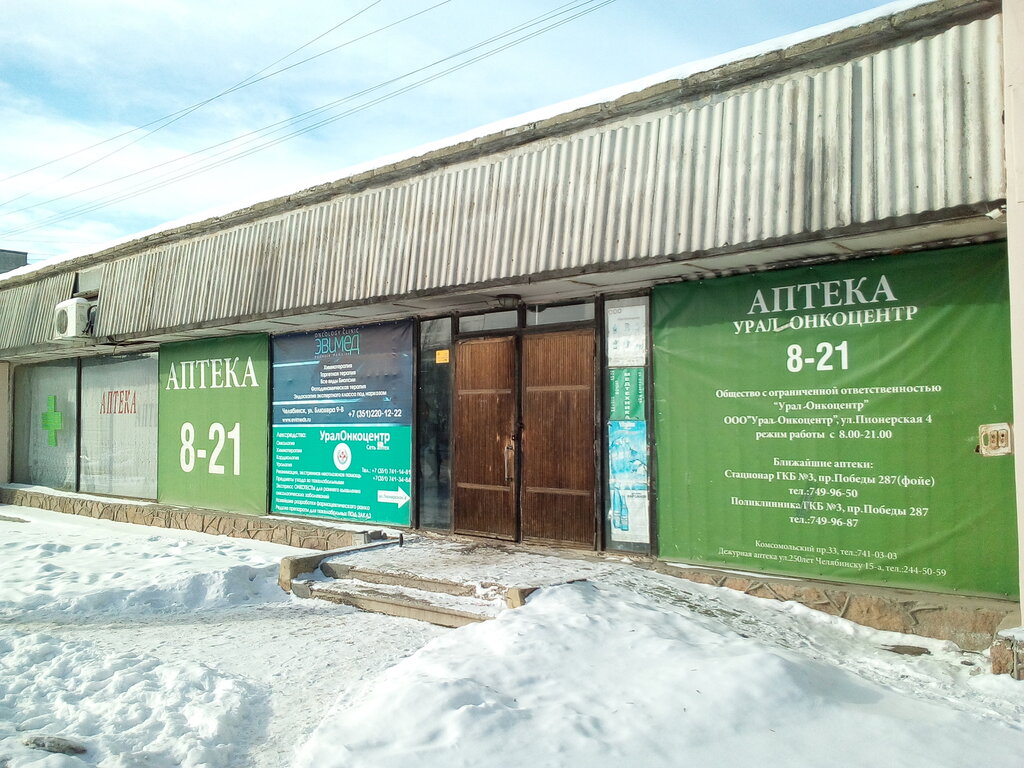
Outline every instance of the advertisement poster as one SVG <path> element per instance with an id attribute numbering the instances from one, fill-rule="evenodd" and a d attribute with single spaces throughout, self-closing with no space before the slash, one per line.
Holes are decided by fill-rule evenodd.
<path id="1" fill-rule="evenodd" d="M 655 288 L 652 307 L 658 452 L 660 552 L 667 558 L 806 577 L 993 596 L 1013 596 L 1017 590 L 1013 456 L 985 456 L 978 450 L 981 425 L 1012 422 L 1006 246 L 1000 244 L 862 260 Z"/>
<path id="2" fill-rule="evenodd" d="M 138 355 L 89 358 L 82 360 L 81 381 L 80 473 L 79 491 L 155 500 L 157 491 L 158 389 L 158 361 L 156 352 Z"/>
<path id="3" fill-rule="evenodd" d="M 605 531 L 609 547 L 633 551 L 649 551 L 650 540 L 647 417 L 647 367 L 648 308 L 646 297 L 612 300 L 605 306 L 605 326 L 608 373 L 607 397 L 608 463 L 608 481 Z"/>
<path id="4" fill-rule="evenodd" d="M 616 541 L 635 543 L 645 543 L 649 542 L 647 432 L 645 421 L 610 421 L 608 427 L 609 463 L 609 496 L 610 502 L 609 519 L 611 536 Z"/>
<path id="5" fill-rule="evenodd" d="M 257 334 L 162 345 L 159 352 L 158 500 L 165 503 L 255 514 L 266 513 L 267 471 L 268 344 L 266 335 Z"/>
<path id="6" fill-rule="evenodd" d="M 276 337 L 273 342 L 274 359 L 272 508 L 274 512 L 405 526 L 410 524 L 413 394 L 413 327 L 410 321 L 337 329 Z"/>
<path id="7" fill-rule="evenodd" d="M 625 306 L 609 306 L 606 310 L 607 358 L 609 367 L 641 367 L 646 365 L 647 349 L 647 308 L 643 303 Z"/>
<path id="8" fill-rule="evenodd" d="M 614 368 L 609 370 L 609 383 L 610 421 L 645 421 L 646 403 L 645 380 L 645 368 L 630 367 L 628 368 Z"/>

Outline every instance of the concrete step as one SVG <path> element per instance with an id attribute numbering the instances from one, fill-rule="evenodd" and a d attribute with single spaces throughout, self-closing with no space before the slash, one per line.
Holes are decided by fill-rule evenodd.
<path id="1" fill-rule="evenodd" d="M 455 628 L 492 618 L 506 607 L 504 597 L 489 600 L 463 595 L 457 595 L 399 585 L 374 583 L 349 578 L 327 581 L 295 579 L 291 585 L 291 591 L 298 597 L 315 598 L 352 606 L 361 610 L 423 621 L 442 626 Z"/>
<path id="2" fill-rule="evenodd" d="M 470 584 L 443 580 L 411 574 L 374 570 L 350 565 L 343 562 L 343 558 L 321 561 L 319 569 L 325 576 L 335 579 L 353 579 L 372 584 L 404 587 L 429 592 L 465 597 L 479 597 L 488 598 L 505 596 L 509 588 L 495 582 L 486 582 L 479 584 Z"/>
<path id="3" fill-rule="evenodd" d="M 392 547 L 401 545 L 401 538 L 389 539 L 378 531 L 373 534 L 363 536 L 363 540 L 358 543 L 337 549 L 319 552 L 309 555 L 287 556 L 283 558 L 279 566 L 278 585 L 286 592 L 291 591 L 293 582 L 301 574 L 312 573 L 320 570 L 322 564 L 325 559 L 351 552 Z"/>

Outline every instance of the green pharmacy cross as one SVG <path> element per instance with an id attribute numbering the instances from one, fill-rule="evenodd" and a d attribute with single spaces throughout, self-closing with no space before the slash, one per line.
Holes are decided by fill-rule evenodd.
<path id="1" fill-rule="evenodd" d="M 48 431 L 48 444 L 53 447 L 57 447 L 57 431 L 63 430 L 63 414 L 56 410 L 56 396 L 48 396 L 47 401 L 47 409 L 42 415 L 42 428 Z"/>

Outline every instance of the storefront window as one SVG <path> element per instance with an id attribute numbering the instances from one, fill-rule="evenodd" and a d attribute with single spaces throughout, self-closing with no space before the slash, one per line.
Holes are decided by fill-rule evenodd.
<path id="1" fill-rule="evenodd" d="M 57 362 L 18 367 L 15 372 L 13 481 L 22 483 L 72 491 L 76 490 L 76 465 L 78 402 L 77 397 L 78 375 L 78 360 L 67 360 Z"/>
<path id="2" fill-rule="evenodd" d="M 530 306 L 527 311 L 527 326 L 549 325 L 567 323 L 593 321 L 595 314 L 593 302 L 580 303 L 542 307 L 538 306 Z"/>
<path id="3" fill-rule="evenodd" d="M 139 355 L 88 359 L 83 361 L 81 390 L 80 491 L 151 499 L 155 499 L 157 490 L 158 364 L 156 353 Z"/>
<path id="4" fill-rule="evenodd" d="M 459 317 L 459 333 L 473 333 L 494 330 L 515 329 L 518 325 L 518 310 L 509 310 Z"/>
<path id="5" fill-rule="evenodd" d="M 451 476 L 450 441 L 452 373 L 451 322 L 449 318 L 421 322 L 418 391 L 418 490 L 420 527 L 446 530 L 451 527 Z"/>

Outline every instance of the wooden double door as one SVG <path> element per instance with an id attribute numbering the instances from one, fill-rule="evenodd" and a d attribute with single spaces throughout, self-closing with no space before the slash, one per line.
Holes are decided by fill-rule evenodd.
<path id="1" fill-rule="evenodd" d="M 595 369 L 595 337 L 593 328 L 462 340 L 456 343 L 454 463 L 454 524 L 455 532 L 591 549 L 596 546 L 595 480 L 596 472 Z"/>

